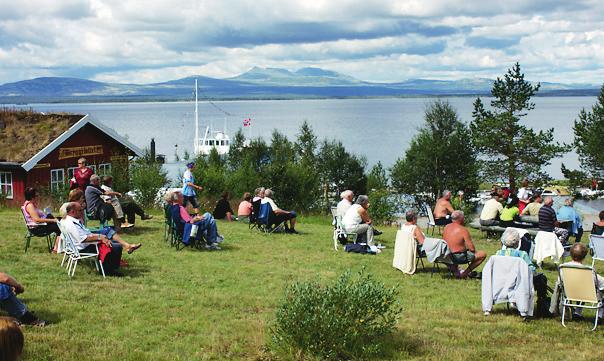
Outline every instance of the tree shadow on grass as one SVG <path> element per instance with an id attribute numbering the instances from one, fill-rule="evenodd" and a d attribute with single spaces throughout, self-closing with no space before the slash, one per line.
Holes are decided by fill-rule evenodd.
<path id="1" fill-rule="evenodd" d="M 385 360 L 394 360 L 399 359 L 404 355 L 416 357 L 426 355 L 427 353 L 426 342 L 415 336 L 411 336 L 401 331 L 398 331 L 385 338 L 383 346 L 378 355 L 376 355 L 376 359 Z"/>

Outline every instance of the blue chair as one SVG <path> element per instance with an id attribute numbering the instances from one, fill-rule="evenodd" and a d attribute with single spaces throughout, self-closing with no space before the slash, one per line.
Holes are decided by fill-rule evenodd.
<path id="1" fill-rule="evenodd" d="M 285 221 L 276 221 L 277 218 L 269 203 L 260 204 L 260 208 L 257 219 L 257 223 L 261 226 L 258 228 L 266 233 L 272 233 L 278 230 L 283 230 L 285 225 Z"/>

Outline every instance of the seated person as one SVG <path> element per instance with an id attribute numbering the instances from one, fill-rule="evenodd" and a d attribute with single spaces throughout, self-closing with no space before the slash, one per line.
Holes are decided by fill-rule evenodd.
<path id="1" fill-rule="evenodd" d="M 559 223 L 557 219 L 556 211 L 552 207 L 553 203 L 553 199 L 550 195 L 544 199 L 544 203 L 539 212 L 539 230 L 547 232 L 554 232 L 563 245 L 565 245 L 568 243 L 569 233 L 567 229 L 561 228 L 559 227 Z"/>
<path id="2" fill-rule="evenodd" d="M 66 206 L 67 216 L 60 222 L 71 238 L 76 248 L 81 251 L 86 252 L 93 252 L 95 243 L 99 245 L 99 258 L 103 264 L 103 267 L 106 275 L 115 276 L 123 276 L 118 272 L 123 248 L 127 251 L 129 255 L 142 246 L 141 244 L 130 244 L 119 237 L 114 230 L 109 227 L 105 227 L 98 233 L 93 233 L 80 223 L 84 211 L 80 204 L 76 202 L 71 202 Z"/>
<path id="3" fill-rule="evenodd" d="M 414 238 L 419 246 L 423 245 L 425 238 L 425 236 L 422 231 L 417 225 L 417 214 L 411 210 L 405 213 L 406 224 L 401 225 L 401 230 L 407 232 L 412 233 Z"/>
<path id="4" fill-rule="evenodd" d="M 181 192 L 176 191 L 166 194 L 166 200 L 170 205 L 170 213 L 173 219 L 176 224 L 177 230 L 183 237 L 183 243 L 189 246 L 187 235 L 184 234 L 186 223 L 197 226 L 198 228 L 195 238 L 197 240 L 201 240 L 204 235 L 208 249 L 219 250 L 220 248 L 216 245 L 224 240 L 218 234 L 216 222 L 211 214 L 206 212 L 205 214 L 201 215 L 198 214 L 193 217 L 188 213 L 186 208 L 183 205 L 184 197 Z"/>
<path id="5" fill-rule="evenodd" d="M 24 345 L 24 336 L 18 321 L 11 317 L 0 317 L 0 360 L 5 361 L 17 361 L 22 360 L 23 349 Z"/>
<path id="6" fill-rule="evenodd" d="M 25 290 L 23 286 L 12 277 L 6 273 L 0 272 L 0 309 L 8 313 L 10 317 L 17 319 L 22 324 L 42 327 L 46 325 L 46 321 L 40 319 L 27 309 L 27 307 L 15 296 L 23 293 Z"/>
<path id="7" fill-rule="evenodd" d="M 435 224 L 439 226 L 447 225 L 452 222 L 450 216 L 454 210 L 450 202 L 451 198 L 451 192 L 447 190 L 443 191 L 443 195 L 437 202 L 434 209 L 434 214 Z"/>
<path id="8" fill-rule="evenodd" d="M 520 235 L 516 229 L 507 229 L 502 236 L 503 249 L 497 251 L 495 255 L 500 256 L 518 257 L 528 264 L 529 267 L 533 273 L 533 286 L 537 293 L 537 302 L 538 304 L 546 302 L 547 294 L 547 279 L 545 275 L 541 273 L 537 273 L 535 265 L 530 258 L 527 252 L 518 249 L 520 242 Z M 538 307 L 538 309 L 545 309 L 547 305 L 544 307 Z"/>
<path id="9" fill-rule="evenodd" d="M 508 200 L 505 206 L 501 212 L 500 219 L 500 225 L 503 227 L 517 227 L 521 226 L 515 221 L 519 221 L 520 212 L 518 206 L 519 200 L 515 195 L 511 195 Z"/>
<path id="10" fill-rule="evenodd" d="M 569 198 L 565 200 L 565 205 L 560 208 L 557 213 L 557 219 L 562 220 L 566 220 L 570 221 L 569 233 L 575 236 L 575 242 L 578 243 L 580 242 L 583 234 L 583 230 L 582 219 L 580 215 L 573 206 L 573 198 Z"/>
<path id="11" fill-rule="evenodd" d="M 35 188 L 29 187 L 25 191 L 25 198 L 26 200 L 22 208 L 29 231 L 36 236 L 45 236 L 53 233 L 58 236 L 61 234 L 57 224 L 58 220 L 53 217 L 51 213 L 47 214 L 39 209 L 39 195 Z"/>
<path id="12" fill-rule="evenodd" d="M 351 207 L 353 203 L 352 203 L 354 195 L 353 191 L 349 190 L 345 190 L 340 194 L 341 200 L 337 205 L 337 208 L 336 215 L 342 219 L 346 213 L 349 208 Z"/>
<path id="13" fill-rule="evenodd" d="M 566 265 L 575 266 L 584 266 L 583 264 L 588 251 L 586 246 L 580 243 L 576 243 L 570 247 L 570 255 L 572 260 L 561 265 Z M 599 292 L 598 299 L 601 299 L 604 292 L 604 277 L 600 276 L 594 270 L 594 283 L 596 287 Z M 583 319 L 582 312 L 582 308 L 575 308 L 573 312 L 573 319 Z M 597 312 L 598 322 L 599 324 L 601 322 L 604 315 L 604 308 L 599 308 Z M 552 303 L 556 301 L 552 297 Z M 550 307 L 550 311 L 552 311 L 552 307 Z"/>
<path id="14" fill-rule="evenodd" d="M 260 201 L 264 198 L 265 194 L 265 189 L 264 187 L 260 187 L 255 189 L 255 195 L 252 201 L 252 203 L 259 201 Z"/>
<path id="15" fill-rule="evenodd" d="M 103 223 L 113 218 L 114 227 L 117 232 L 120 232 L 121 228 L 121 224 L 118 219 L 113 206 L 103 200 L 101 196 L 106 195 L 113 195 L 111 194 L 107 194 L 100 186 L 100 177 L 95 174 L 90 177 L 90 183 L 86 188 L 84 193 L 87 207 L 86 209 L 91 219 L 97 219 Z"/>
<path id="16" fill-rule="evenodd" d="M 86 209 L 86 205 L 85 201 L 84 192 L 78 188 L 75 188 L 69 192 L 67 202 L 63 204 L 60 208 L 60 214 L 63 219 L 67 214 L 66 209 L 67 205 L 71 202 L 75 202 L 79 203 L 82 207 L 84 209 Z M 84 223 L 84 219 L 80 220 L 82 224 Z"/>
<path id="17" fill-rule="evenodd" d="M 491 199 L 485 202 L 482 211 L 480 215 L 480 225 L 485 226 L 495 226 L 499 225 L 499 216 L 503 208 L 502 204 L 499 201 L 499 196 L 497 192 L 491 192 Z"/>
<path id="18" fill-rule="evenodd" d="M 472 241 L 469 231 L 463 226 L 464 222 L 464 213 L 460 210 L 452 212 L 451 217 L 452 223 L 447 225 L 443 231 L 443 240 L 447 243 L 448 248 L 451 252 L 451 259 L 455 265 L 470 262 L 470 266 L 461 273 L 457 267 L 455 267 L 455 273 L 458 278 L 467 278 L 473 270 L 481 264 L 486 257 L 486 253 L 483 251 L 477 251 Z"/>
<path id="19" fill-rule="evenodd" d="M 253 210 L 252 197 L 251 193 L 247 192 L 245 192 L 243 196 L 243 200 L 239 203 L 238 209 L 237 216 L 240 221 L 245 221 L 243 222 L 249 223 L 250 217 Z"/>
<path id="20" fill-rule="evenodd" d="M 217 203 L 214 211 L 213 215 L 215 219 L 225 219 L 229 222 L 234 221 L 234 213 L 232 209 L 229 201 L 230 197 L 230 192 L 226 191 L 222 193 L 221 197 Z"/>
<path id="21" fill-rule="evenodd" d="M 266 189 L 264 192 L 264 197 L 260 203 L 264 204 L 268 203 L 275 215 L 275 219 L 273 220 L 273 224 L 278 224 L 284 221 L 286 232 L 289 233 L 295 234 L 299 233 L 295 230 L 296 219 L 297 215 L 295 211 L 286 211 L 279 208 L 272 198 L 275 195 L 271 189 Z"/>
<path id="22" fill-rule="evenodd" d="M 591 234 L 596 235 L 604 235 L 604 210 L 599 213 L 599 222 L 593 223 Z"/>
<path id="23" fill-rule="evenodd" d="M 113 207 L 117 217 L 119 219 L 122 228 L 128 228 L 133 227 L 136 219 L 135 216 L 139 215 L 142 220 L 152 219 L 154 217 L 145 213 L 141 206 L 136 203 L 132 198 L 128 196 L 124 197 L 121 193 L 115 192 L 112 188 L 113 184 L 112 183 L 113 178 L 110 176 L 103 176 L 103 184 L 100 188 L 105 192 L 105 196 L 101 196 L 105 201 L 110 203 Z"/>
<path id="24" fill-rule="evenodd" d="M 359 195 L 357 198 L 356 203 L 349 208 L 342 220 L 343 227 L 346 232 L 352 234 L 357 234 L 365 242 L 370 246 L 374 246 L 374 231 L 371 218 L 367 211 L 370 206 L 369 200 L 366 195 Z"/>
<path id="25" fill-rule="evenodd" d="M 521 211 L 521 215 L 524 216 L 531 216 L 538 217 L 540 208 L 542 207 L 542 198 L 541 194 L 537 193 L 531 198 L 531 202 Z"/>

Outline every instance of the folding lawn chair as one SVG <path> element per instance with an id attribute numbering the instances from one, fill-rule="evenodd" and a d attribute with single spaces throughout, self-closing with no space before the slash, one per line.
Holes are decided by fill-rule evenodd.
<path id="1" fill-rule="evenodd" d="M 70 234 L 65 231 L 65 229 L 60 222 L 58 224 L 61 231 L 64 243 L 65 249 L 65 254 L 63 260 L 68 256 L 67 271 L 69 277 L 73 277 L 79 260 L 88 259 L 92 259 L 96 267 L 97 271 L 101 273 L 104 279 L 105 277 L 105 273 L 101 262 L 98 257 L 99 255 L 98 244 L 93 243 L 95 251 L 93 252 L 80 252 L 73 241 Z M 60 264 L 63 265 L 63 262 Z"/>
<path id="2" fill-rule="evenodd" d="M 595 275 L 593 269 L 587 266 L 569 265 L 561 265 L 559 269 L 560 285 L 562 289 L 562 310 L 561 323 L 565 328 L 565 315 L 567 307 L 574 308 L 582 308 L 598 310 L 603 307 L 602 301 L 598 299 L 598 291 L 595 284 Z M 594 322 L 594 326 L 591 330 L 595 330 L 598 322 L 597 313 Z"/>
<path id="3" fill-rule="evenodd" d="M 341 217 L 337 215 L 337 207 L 331 207 L 331 211 L 333 219 L 334 230 L 333 233 L 334 249 L 338 252 L 338 245 L 345 246 L 348 242 L 356 243 L 357 237 L 359 235 L 353 234 L 349 234 L 345 231 L 343 226 Z M 346 241 L 340 241 L 344 239 Z"/>
<path id="4" fill-rule="evenodd" d="M 250 230 L 255 228 L 259 229 L 263 226 L 258 222 L 258 216 L 260 212 L 261 200 L 261 199 L 255 200 L 257 201 L 252 202 L 252 211 L 249 218 L 249 222 L 248 226 Z"/>
<path id="5" fill-rule="evenodd" d="M 434 215 L 430 206 L 426 203 L 425 202 L 424 207 L 428 217 L 427 230 L 428 233 L 431 226 L 432 230 L 431 236 L 435 235 L 434 234 L 435 228 L 438 227 L 438 231 L 440 235 L 442 232 L 442 226 L 438 225 L 436 225 Z"/>
<path id="6" fill-rule="evenodd" d="M 592 268 L 594 267 L 595 261 L 604 261 L 604 235 L 595 235 L 593 234 L 589 236 L 590 241 L 589 246 L 592 252 Z"/>
<path id="7" fill-rule="evenodd" d="M 285 219 L 277 223 L 275 222 L 276 216 L 269 203 L 260 204 L 260 208 L 258 216 L 257 221 L 261 226 L 262 230 L 266 233 L 272 233 L 278 230 L 283 230 L 285 225 Z"/>
<path id="8" fill-rule="evenodd" d="M 26 211 L 24 207 L 20 207 L 21 211 L 25 223 L 26 229 L 26 233 L 24 238 L 25 254 L 29 247 L 31 238 L 34 237 L 42 238 L 46 238 L 47 242 L 47 245 L 49 252 L 52 252 L 57 235 L 55 233 L 51 233 L 46 235 L 36 235 L 30 231 L 37 226 L 42 224 L 37 224 L 33 225 L 27 223 L 27 219 L 25 215 Z"/>

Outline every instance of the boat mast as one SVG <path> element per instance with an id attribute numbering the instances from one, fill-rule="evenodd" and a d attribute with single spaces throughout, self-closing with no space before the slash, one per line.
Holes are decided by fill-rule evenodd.
<path id="1" fill-rule="evenodd" d="M 199 128 L 198 107 L 198 82 L 196 78 L 195 80 L 195 134 L 194 147 L 194 151 L 196 155 L 199 153 Z"/>

